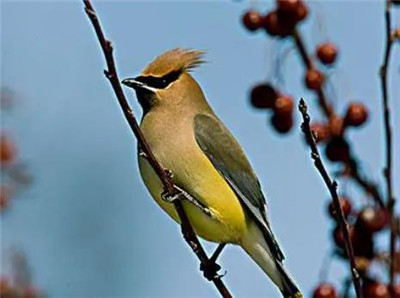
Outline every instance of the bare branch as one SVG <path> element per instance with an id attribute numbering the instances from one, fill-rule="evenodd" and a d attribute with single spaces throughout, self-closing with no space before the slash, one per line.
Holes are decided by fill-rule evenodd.
<path id="1" fill-rule="evenodd" d="M 93 26 L 102 49 L 107 65 L 107 70 L 103 71 L 112 86 L 120 106 L 128 123 L 148 161 L 161 180 L 165 189 L 171 197 L 183 195 L 175 188 L 172 180 L 169 174 L 156 159 L 148 143 L 144 137 L 137 122 L 132 110 L 127 101 L 120 84 L 114 60 L 112 43 L 105 36 L 103 32 L 98 18 L 90 0 L 83 0 L 85 6 L 85 10 Z M 215 269 L 207 276 L 215 285 L 223 297 L 228 298 L 232 297 L 228 290 L 222 281 L 220 275 L 218 275 L 219 266 L 211 261 L 208 257 L 205 251 L 201 245 L 190 223 L 180 199 L 172 201 L 180 218 L 183 236 L 201 262 L 202 266 L 210 270 Z"/>
<path id="2" fill-rule="evenodd" d="M 397 237 L 396 232 L 397 227 L 396 220 L 394 213 L 394 206 L 396 202 L 393 192 L 392 183 L 392 134 L 390 122 L 390 113 L 387 76 L 391 51 L 394 40 L 394 33 L 392 36 L 391 15 L 391 0 L 385 0 L 385 18 L 386 40 L 384 56 L 382 65 L 380 69 L 381 86 L 382 92 L 382 104 L 384 116 L 384 122 L 386 157 L 386 164 L 384 170 L 384 175 L 386 183 L 387 205 L 390 221 L 391 230 L 390 237 L 390 263 L 389 274 L 390 280 L 389 285 L 391 293 L 394 293 L 395 262 L 396 240 Z"/>
<path id="3" fill-rule="evenodd" d="M 346 253 L 349 258 L 350 271 L 351 271 L 353 278 L 353 282 L 357 297 L 362 297 L 360 277 L 357 271 L 356 266 L 354 253 L 352 244 L 349 233 L 348 225 L 345 218 L 343 211 L 340 204 L 339 198 L 337 192 L 337 185 L 336 181 L 332 181 L 323 163 L 318 150 L 313 133 L 310 127 L 310 117 L 307 111 L 307 107 L 305 101 L 301 98 L 299 105 L 299 109 L 303 117 L 302 130 L 311 149 L 311 156 L 314 161 L 315 166 L 321 175 L 331 195 L 333 201 L 337 216 L 339 225 L 341 229 L 344 236 Z"/>

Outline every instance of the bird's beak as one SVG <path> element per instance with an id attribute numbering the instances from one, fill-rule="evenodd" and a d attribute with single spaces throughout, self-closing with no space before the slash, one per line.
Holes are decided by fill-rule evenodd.
<path id="1" fill-rule="evenodd" d="M 147 85 L 139 81 L 138 81 L 134 78 L 127 78 L 123 80 L 122 81 L 121 83 L 136 90 L 141 89 L 146 89 Z"/>
<path id="2" fill-rule="evenodd" d="M 156 89 L 140 81 L 135 78 L 127 78 L 123 80 L 122 79 L 121 83 L 131 88 L 135 89 L 135 91 L 143 91 L 145 90 L 154 93 L 156 92 Z"/>

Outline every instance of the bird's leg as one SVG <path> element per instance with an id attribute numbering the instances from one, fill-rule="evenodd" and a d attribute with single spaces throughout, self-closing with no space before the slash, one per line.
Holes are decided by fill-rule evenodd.
<path id="1" fill-rule="evenodd" d="M 176 195 L 172 196 L 170 195 L 168 191 L 164 190 L 161 195 L 162 200 L 166 202 L 171 203 L 175 200 L 179 199 L 180 200 L 185 199 L 187 200 L 194 205 L 199 208 L 207 215 L 212 218 L 215 218 L 214 213 L 213 215 L 212 211 L 199 201 L 184 190 L 181 188 L 175 185 L 174 188 L 178 191 Z"/>
<path id="2" fill-rule="evenodd" d="M 162 200 L 168 203 L 173 203 L 174 201 L 179 199 L 180 200 L 184 198 L 184 194 L 182 192 L 178 187 L 175 186 L 173 187 L 179 191 L 174 195 L 171 195 L 165 188 L 164 190 L 161 194 L 161 196 Z M 173 179 L 173 175 L 172 171 L 166 168 L 164 168 L 164 171 L 167 177 L 172 181 Z"/>
<path id="3" fill-rule="evenodd" d="M 161 196 L 162 200 L 168 203 L 172 203 L 176 200 L 181 200 L 185 198 L 182 193 L 183 192 L 178 191 L 175 195 L 171 195 L 167 190 L 164 190 L 161 194 Z"/>
<path id="4" fill-rule="evenodd" d="M 200 270 L 203 271 L 203 274 L 205 278 L 211 281 L 217 278 L 224 276 L 217 273 L 221 268 L 221 266 L 220 265 L 216 263 L 216 261 L 218 257 L 221 253 L 223 249 L 226 245 L 226 243 L 222 243 L 220 244 L 219 244 L 216 250 L 213 254 L 212 256 L 207 263 L 201 263 L 200 266 Z"/>

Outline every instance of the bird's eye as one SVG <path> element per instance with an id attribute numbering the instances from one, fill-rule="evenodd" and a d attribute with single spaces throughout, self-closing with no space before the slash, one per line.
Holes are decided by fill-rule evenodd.
<path id="1" fill-rule="evenodd" d="M 162 77 L 146 76 L 140 76 L 136 78 L 135 79 L 151 87 L 158 89 L 164 89 L 170 85 L 170 84 L 178 79 L 181 73 L 181 71 L 173 71 Z"/>

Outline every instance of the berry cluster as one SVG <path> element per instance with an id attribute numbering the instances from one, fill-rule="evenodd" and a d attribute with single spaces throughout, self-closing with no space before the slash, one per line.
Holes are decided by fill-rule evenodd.
<path id="1" fill-rule="evenodd" d="M 400 298 L 400 286 L 396 285 L 394 288 L 394 293 L 395 294 L 391 295 L 388 288 L 385 284 L 374 281 L 370 280 L 365 282 L 365 284 L 363 287 L 363 296 L 367 298 Z M 333 285 L 329 283 L 321 283 L 314 291 L 313 298 L 338 298 L 339 296 Z"/>
<path id="2" fill-rule="evenodd" d="M 17 149 L 15 143 L 10 136 L 2 131 L 0 134 L 0 166 L 2 170 L 2 182 L 0 186 L 0 212 L 4 211 L 9 207 L 12 197 L 25 186 L 30 183 L 31 177 L 23 163 L 21 163 L 18 159 Z M 8 89 L 3 88 L 0 93 L 0 107 L 2 112 L 8 111 L 12 106 L 13 99 L 12 92 Z"/>
<path id="3" fill-rule="evenodd" d="M 37 298 L 44 297 L 44 294 L 37 287 L 32 284 L 31 277 L 31 271 L 26 259 L 25 255 L 21 252 L 14 252 L 11 259 L 12 273 L 7 275 L 0 276 L 0 296 L 6 298 Z"/>
<path id="4" fill-rule="evenodd" d="M 272 37 L 292 39 L 305 68 L 303 80 L 305 88 L 314 93 L 317 99 L 317 103 L 325 119 L 311 124 L 311 130 L 319 146 L 324 146 L 327 159 L 341 166 L 338 177 L 342 179 L 350 179 L 364 191 L 372 203 L 354 210 L 352 202 L 343 195 L 340 199 L 341 208 L 349 224 L 349 234 L 355 257 L 355 264 L 362 280 L 362 290 L 364 297 L 374 298 L 383 297 L 400 297 L 400 284 L 396 285 L 392 280 L 389 285 L 371 276 L 370 268 L 373 261 L 382 261 L 379 257 L 383 253 L 378 253 L 374 244 L 378 235 L 390 226 L 390 204 L 385 204 L 377 186 L 362 174 L 359 165 L 359 158 L 354 154 L 350 140 L 346 132 L 350 129 L 362 127 L 367 121 L 369 117 L 369 111 L 364 104 L 354 101 L 350 102 L 343 113 L 338 113 L 330 101 L 324 89 L 328 78 L 325 75 L 324 71 L 336 64 L 338 55 L 338 48 L 333 42 L 323 42 L 315 46 L 314 55 L 309 55 L 297 25 L 307 17 L 309 8 L 302 0 L 275 0 L 276 6 L 272 11 L 262 14 L 254 10 L 249 10 L 243 15 L 242 22 L 246 29 L 253 32 L 262 30 Z M 253 87 L 250 94 L 250 101 L 253 107 L 260 109 L 268 109 L 272 110 L 271 124 L 278 133 L 288 133 L 293 125 L 293 98 L 280 91 L 270 81 Z M 328 209 L 330 217 L 334 219 L 335 226 L 332 230 L 332 237 L 335 247 L 335 255 L 343 259 L 348 259 L 345 247 L 345 240 L 334 210 L 332 202 Z M 337 291 L 334 286 L 328 283 L 321 283 L 314 291 L 313 298 L 332 297 L 339 297 Z M 400 29 L 396 29 L 393 34 L 394 38 L 400 38 Z M 397 263 L 394 258 L 389 262 Z M 390 0 L 394 4 L 400 1 Z M 400 260 L 398 268 L 400 273 Z"/>
<path id="5" fill-rule="evenodd" d="M 271 84 L 266 83 L 255 86 L 251 91 L 250 98 L 252 106 L 261 109 L 272 109 L 273 113 L 271 119 L 271 123 L 277 132 L 281 133 L 285 133 L 289 132 L 293 125 L 293 114 L 294 102 L 291 96 L 285 95 L 280 94 Z"/>
<path id="6" fill-rule="evenodd" d="M 351 201 L 343 195 L 339 200 L 344 215 L 349 223 L 349 234 L 353 246 L 357 268 L 358 272 L 363 280 L 363 288 L 364 296 L 372 298 L 385 297 L 390 298 L 389 289 L 387 285 L 369 276 L 369 270 L 372 262 L 377 255 L 374 245 L 374 238 L 388 227 L 389 221 L 387 210 L 382 208 L 367 206 L 358 211 L 354 211 Z M 339 226 L 334 206 L 332 202 L 328 205 L 327 211 L 329 215 L 334 221 L 334 227 L 332 231 L 332 238 L 336 247 L 336 255 L 346 259 L 348 258 L 345 249 L 345 242 L 342 230 Z M 321 283 L 314 291 L 313 298 L 334 297 L 338 297 L 334 286 L 327 283 Z M 400 297 L 400 285 L 396 285 L 396 296 L 394 297 Z"/>
<path id="7" fill-rule="evenodd" d="M 291 35 L 296 25 L 307 17 L 308 11 L 307 7 L 302 0 L 278 0 L 276 9 L 262 16 L 259 12 L 252 10 L 245 13 L 242 18 L 243 24 L 249 31 L 256 31 L 263 28 L 269 35 L 283 38 Z"/>
<path id="8" fill-rule="evenodd" d="M 15 143 L 8 133 L 3 130 L 0 133 L 0 165 L 2 177 L 0 187 L 0 211 L 3 212 L 8 209 L 12 199 L 16 196 L 18 192 L 31 183 L 31 177 L 25 165 L 20 160 Z M 14 251 L 11 260 L 11 274 L 6 274 L 2 273 L 0 277 L 0 297 L 9 298 L 38 298 L 44 295 L 31 283 L 30 276 L 30 269 L 23 253 Z M 15 100 L 15 95 L 13 91 L 7 88 L 2 88 L 0 94 L 0 108 L 2 116 L 11 111 Z"/>
<path id="9" fill-rule="evenodd" d="M 302 0 L 277 0 L 277 8 L 263 15 L 255 10 L 249 10 L 243 16 L 242 20 L 243 24 L 248 30 L 253 32 L 263 28 L 271 36 L 284 38 L 295 35 L 296 25 L 306 18 L 308 12 L 308 8 Z M 281 133 L 285 133 L 289 132 L 293 125 L 293 100 L 290 96 L 281 94 L 269 83 L 264 83 L 253 87 L 250 97 L 251 103 L 254 107 L 262 109 L 273 109 L 273 114 L 270 122 L 277 132 Z M 312 63 L 308 63 L 308 67 L 305 73 L 304 83 L 307 88 L 318 92 L 322 87 L 325 81 L 325 77 L 323 73 L 314 67 Z M 337 48 L 333 43 L 327 42 L 319 45 L 316 50 L 316 55 L 321 63 L 328 65 L 335 63 L 337 55 Z"/>
<path id="10" fill-rule="evenodd" d="M 263 28 L 269 35 L 283 38 L 291 35 L 297 24 L 306 18 L 308 11 L 306 5 L 300 0 L 294 0 L 288 1 L 278 0 L 276 9 L 264 15 L 254 10 L 247 11 L 243 16 L 242 20 L 243 24 L 248 30 L 253 32 Z M 250 98 L 251 103 L 255 108 L 264 109 L 272 109 L 273 113 L 270 122 L 276 131 L 283 134 L 289 132 L 293 125 L 293 110 L 294 104 L 293 99 L 290 95 L 282 94 L 270 83 L 264 83 L 254 86 L 251 91 Z"/>
<path id="11" fill-rule="evenodd" d="M 1 297 L 8 298 L 38 298 L 42 297 L 38 290 L 31 285 L 24 286 L 22 287 L 18 285 L 14 282 L 8 277 L 7 276 L 3 276 L 1 277 L 0 278 L 0 289 Z"/>

